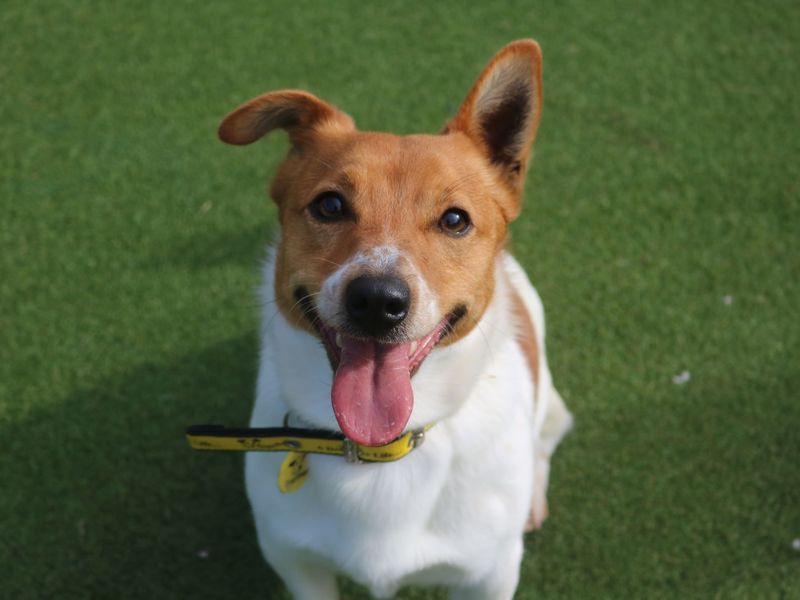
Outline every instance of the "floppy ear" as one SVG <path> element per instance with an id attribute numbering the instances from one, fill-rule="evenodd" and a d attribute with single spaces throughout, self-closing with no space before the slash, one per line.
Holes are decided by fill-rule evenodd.
<path id="1" fill-rule="evenodd" d="M 273 129 L 282 128 L 288 132 L 291 143 L 295 146 L 301 146 L 315 130 L 328 126 L 349 130 L 355 129 L 353 121 L 349 116 L 311 94 L 300 90 L 285 90 L 263 94 L 245 103 L 226 116 L 219 127 L 218 134 L 221 140 L 229 144 L 242 145 L 249 144 L 256 141 Z"/>
<path id="2" fill-rule="evenodd" d="M 500 170 L 504 180 L 515 194 L 519 194 L 522 188 L 529 152 L 540 118 L 542 99 L 541 70 L 541 50 L 534 40 L 519 40 L 508 45 L 499 51 L 484 69 L 464 101 L 455 117 L 445 126 L 444 133 L 459 131 L 470 137 L 483 151 L 491 163 Z"/>

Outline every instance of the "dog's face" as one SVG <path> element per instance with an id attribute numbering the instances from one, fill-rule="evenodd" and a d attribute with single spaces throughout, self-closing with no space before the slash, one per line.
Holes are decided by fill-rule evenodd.
<path id="1" fill-rule="evenodd" d="M 414 405 L 410 378 L 434 346 L 454 343 L 474 328 L 492 298 L 495 260 L 505 241 L 508 222 L 519 214 L 524 174 L 541 107 L 540 52 L 534 41 L 520 41 L 507 46 L 486 67 L 456 116 L 439 135 L 400 136 L 358 131 L 348 116 L 306 92 L 288 91 L 269 93 L 252 100 L 228 115 L 220 127 L 220 138 L 229 143 L 248 144 L 275 128 L 287 129 L 292 147 L 273 182 L 271 193 L 278 205 L 282 232 L 277 255 L 275 289 L 278 306 L 290 323 L 320 338 L 327 351 L 334 374 L 332 396 L 333 410 L 344 433 L 359 444 L 385 445 L 403 432 Z"/>

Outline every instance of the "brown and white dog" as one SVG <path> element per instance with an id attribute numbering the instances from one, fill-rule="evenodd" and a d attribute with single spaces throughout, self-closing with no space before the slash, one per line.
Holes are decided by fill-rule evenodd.
<path id="1" fill-rule="evenodd" d="M 456 115 L 438 135 L 398 135 L 358 131 L 350 117 L 307 92 L 290 90 L 267 93 L 246 103 L 224 118 L 218 134 L 230 144 L 250 144 L 276 128 L 287 130 L 291 148 L 273 181 L 271 193 L 279 208 L 281 232 L 264 270 L 262 350 L 252 426 L 279 426 L 287 416 L 302 426 L 339 432 L 363 447 L 384 445 L 408 431 L 428 428 L 425 444 L 397 462 L 352 464 L 336 456 L 309 455 L 307 483 L 293 494 L 282 494 L 275 485 L 282 455 L 249 452 L 246 459 L 246 483 L 263 554 L 298 600 L 337 599 L 335 575 L 339 571 L 368 587 L 376 597 L 390 597 L 404 584 L 448 586 L 454 598 L 497 600 L 512 598 L 518 582 L 524 531 L 540 526 L 547 514 L 546 492 L 551 454 L 571 424 L 571 417 L 552 382 L 544 350 L 544 319 L 541 301 L 518 263 L 506 252 L 507 224 L 519 215 L 529 151 L 539 122 L 542 101 L 540 48 L 532 39 L 506 45 L 485 68 Z"/>

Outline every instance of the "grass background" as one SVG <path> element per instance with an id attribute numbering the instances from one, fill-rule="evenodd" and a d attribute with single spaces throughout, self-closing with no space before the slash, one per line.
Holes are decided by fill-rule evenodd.
<path id="1" fill-rule="evenodd" d="M 0 270 L 0 589 L 7 598 L 288 597 L 259 555 L 242 488 L 241 457 L 194 455 L 184 445 L 181 428 L 194 422 L 244 423 L 249 412 L 256 366 L 257 270 L 276 218 L 263 185 L 286 149 L 280 135 L 247 149 L 227 148 L 215 139 L 216 124 L 228 110 L 264 90 L 304 87 L 350 112 L 363 129 L 435 132 L 457 106 L 484 63 L 508 40 L 537 37 L 545 55 L 545 108 L 522 218 L 513 226 L 516 251 L 540 290 L 549 313 L 549 352 L 556 381 L 577 418 L 577 426 L 555 458 L 550 518 L 543 531 L 529 537 L 518 598 L 800 598 L 800 553 L 791 547 L 800 534 L 800 334 L 797 321 L 800 302 L 800 6 L 795 2 L 491 2 L 241 2 L 237 3 L 9 1 L 0 10 Z M 400 598 L 440 598 L 439 592 L 405 590 Z M 344 582 L 347 598 L 366 599 L 365 591 Z M 671 380 L 686 369 L 692 378 L 681 386 Z"/>

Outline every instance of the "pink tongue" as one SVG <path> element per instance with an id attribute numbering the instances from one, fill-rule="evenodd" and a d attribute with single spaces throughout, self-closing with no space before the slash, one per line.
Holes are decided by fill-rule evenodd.
<path id="1" fill-rule="evenodd" d="M 410 344 L 380 344 L 376 342 L 344 338 L 340 362 L 335 374 L 332 389 L 332 403 L 335 416 L 345 436 L 359 444 L 370 446 L 384 445 L 400 435 L 408 422 L 413 406 L 413 396 L 410 379 L 408 352 Z"/>

